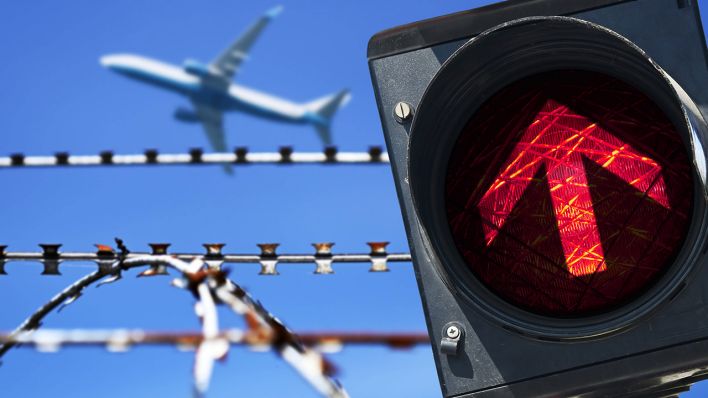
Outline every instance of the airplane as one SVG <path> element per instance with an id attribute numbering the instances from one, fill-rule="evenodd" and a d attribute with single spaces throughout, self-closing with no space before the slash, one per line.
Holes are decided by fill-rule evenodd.
<path id="1" fill-rule="evenodd" d="M 145 57 L 131 54 L 114 54 L 101 57 L 100 62 L 104 67 L 133 79 L 153 85 L 188 97 L 192 105 L 192 109 L 179 107 L 173 115 L 179 121 L 191 123 L 201 123 L 212 147 L 217 152 L 227 152 L 227 147 L 224 129 L 223 114 L 228 111 L 238 111 L 271 120 L 294 124 L 308 124 L 314 126 L 323 144 L 328 145 L 332 143 L 330 127 L 332 118 L 338 109 L 345 105 L 350 99 L 349 91 L 345 90 L 305 103 L 296 103 L 232 83 L 233 78 L 247 58 L 250 49 L 263 30 L 282 10 L 282 5 L 269 10 L 257 20 L 235 41 L 222 53 L 208 65 L 192 59 L 187 59 L 181 67 L 165 63 Z M 224 165 L 224 171 L 231 173 L 230 165 Z"/>

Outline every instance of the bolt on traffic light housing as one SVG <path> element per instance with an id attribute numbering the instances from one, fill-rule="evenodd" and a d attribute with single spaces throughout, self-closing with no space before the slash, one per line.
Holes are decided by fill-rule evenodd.
<path id="1" fill-rule="evenodd" d="M 708 297 L 706 175 L 705 147 L 708 131 L 704 117 L 708 111 L 708 60 L 696 2 L 667 0 L 579 0 L 511 1 L 396 28 L 375 35 L 369 43 L 369 63 L 412 253 L 444 396 L 646 396 L 685 388 L 708 372 L 708 316 L 704 297 Z M 466 333 L 453 351 L 445 326 L 453 323 Z M 412 123 L 401 123 L 397 107 L 403 103 L 415 111 Z"/>

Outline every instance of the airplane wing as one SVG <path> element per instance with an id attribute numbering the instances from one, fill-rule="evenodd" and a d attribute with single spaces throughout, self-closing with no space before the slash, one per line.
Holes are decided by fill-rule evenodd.
<path id="1" fill-rule="evenodd" d="M 219 110 L 197 102 L 193 102 L 194 109 L 198 117 L 201 122 L 208 139 L 214 151 L 222 153 L 227 152 L 227 147 L 225 138 L 225 134 L 223 126 L 223 113 Z M 233 173 L 230 165 L 225 164 L 223 169 L 229 174 Z"/>
<path id="2" fill-rule="evenodd" d="M 224 77 L 231 80 L 239 69 L 242 62 L 246 60 L 250 49 L 263 30 L 269 23 L 274 18 L 282 11 L 283 6 L 277 6 L 267 12 L 255 22 L 232 44 L 210 64 L 210 68 Z"/>

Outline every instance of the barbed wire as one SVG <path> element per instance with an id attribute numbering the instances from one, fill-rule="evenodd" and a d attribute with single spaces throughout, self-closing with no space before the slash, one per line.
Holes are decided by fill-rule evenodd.
<path id="1" fill-rule="evenodd" d="M 12 343 L 20 347 L 33 348 L 41 352 L 55 352 L 62 348 L 88 346 L 104 347 L 110 352 L 124 352 L 136 346 L 173 346 L 183 350 L 192 349 L 198 346 L 204 339 L 202 332 L 192 331 L 175 332 L 171 331 L 149 331 L 138 329 L 121 329 L 101 330 L 79 329 L 46 329 L 24 332 L 14 335 L 10 333 L 0 334 L 0 344 Z M 418 345 L 426 345 L 430 342 L 427 333 L 380 333 L 363 331 L 365 332 L 301 332 L 295 333 L 303 344 L 328 353 L 336 352 L 349 345 L 380 345 L 395 349 L 408 349 Z M 259 351 L 270 347 L 256 344 L 257 339 L 250 335 L 251 331 L 240 329 L 228 329 L 220 331 L 219 336 L 235 346 L 243 346 L 255 348 Z"/>
<path id="2" fill-rule="evenodd" d="M 325 148 L 320 152 L 295 152 L 292 146 L 284 146 L 279 148 L 277 152 L 251 152 L 245 147 L 239 147 L 230 153 L 205 153 L 202 149 L 196 148 L 192 149 L 187 153 L 169 153 L 163 154 L 154 149 L 149 149 L 137 154 L 116 154 L 112 151 L 103 151 L 96 155 L 72 155 L 66 152 L 61 152 L 46 156 L 30 156 L 20 153 L 16 153 L 0 158 L 0 168 L 17 168 L 76 167 L 99 166 L 184 165 L 217 165 L 222 164 L 245 165 L 267 164 L 290 165 L 315 164 L 333 165 L 342 164 L 389 164 L 389 158 L 381 146 L 372 146 L 365 152 L 340 152 L 337 147 L 329 146 Z"/>
<path id="3" fill-rule="evenodd" d="M 388 242 L 367 242 L 369 249 L 368 253 L 348 254 L 331 252 L 335 243 L 329 242 L 313 243 L 314 253 L 308 254 L 277 254 L 279 243 L 267 243 L 257 244 L 261 252 L 252 254 L 233 254 L 223 253 L 224 243 L 204 243 L 205 253 L 201 254 L 191 253 L 168 253 L 169 243 L 150 243 L 151 252 L 125 252 L 117 253 L 108 245 L 96 244 L 96 252 L 60 252 L 61 244 L 40 244 L 42 252 L 7 252 L 7 245 L 0 245 L 0 275 L 7 275 L 5 264 L 12 262 L 40 262 L 43 266 L 42 275 L 60 275 L 60 264 L 67 262 L 96 262 L 99 271 L 109 269 L 118 258 L 130 259 L 150 255 L 168 255 L 183 261 L 203 260 L 211 268 L 219 269 L 223 264 L 260 264 L 260 275 L 278 275 L 278 264 L 315 264 L 314 274 L 334 274 L 333 263 L 354 263 L 369 264 L 369 272 L 390 272 L 389 263 L 410 262 L 412 256 L 408 253 L 387 253 Z M 141 276 L 148 276 L 166 273 L 164 267 L 156 266 L 144 272 Z"/>
<path id="4" fill-rule="evenodd" d="M 130 253 L 123 243 L 117 239 L 120 252 L 110 266 L 106 266 L 85 276 L 67 287 L 41 306 L 10 334 L 10 339 L 0 346 L 0 357 L 17 344 L 16 339 L 24 333 L 38 329 L 47 315 L 56 308 L 70 304 L 80 298 L 85 288 L 103 279 L 102 284 L 119 280 L 123 271 L 148 265 L 152 272 L 144 276 L 157 274 L 156 270 L 171 268 L 179 272 L 183 278 L 173 280 L 173 285 L 190 291 L 196 299 L 195 311 L 202 321 L 202 340 L 197 347 L 195 355 L 194 378 L 195 396 L 201 396 L 208 386 L 214 361 L 224 359 L 230 344 L 219 332 L 216 304 L 225 305 L 235 313 L 245 317 L 249 332 L 254 344 L 268 345 L 285 361 L 289 364 L 322 395 L 332 398 L 348 398 L 347 393 L 333 377 L 335 367 L 320 353 L 305 346 L 296 335 L 237 284 L 227 278 L 227 272 L 211 267 L 201 258 L 196 258 L 189 263 L 170 255 L 163 254 L 128 257 Z M 98 248 L 108 252 L 108 246 Z"/>

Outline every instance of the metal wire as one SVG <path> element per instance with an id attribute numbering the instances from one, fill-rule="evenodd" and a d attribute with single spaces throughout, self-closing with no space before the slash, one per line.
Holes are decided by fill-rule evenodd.
<path id="1" fill-rule="evenodd" d="M 147 150 L 140 154 L 115 154 L 111 151 L 105 151 L 95 155 L 71 155 L 65 152 L 59 152 L 53 155 L 45 156 L 27 156 L 21 153 L 17 153 L 4 157 L 0 157 L 0 168 L 22 168 L 109 166 L 173 165 L 205 165 L 228 164 L 240 165 L 273 164 L 285 165 L 318 164 L 334 165 L 339 164 L 389 164 L 389 158 L 381 146 L 371 146 L 367 152 L 341 152 L 335 147 L 327 147 L 321 152 L 295 152 L 291 146 L 280 147 L 277 152 L 251 152 L 245 147 L 236 148 L 232 153 L 205 153 L 200 149 L 193 149 L 186 153 L 162 154 L 153 149 Z"/>
<path id="2" fill-rule="evenodd" d="M 111 352 L 122 352 L 136 346 L 174 346 L 180 349 L 193 349 L 204 341 L 203 333 L 195 331 L 178 332 L 170 331 L 148 331 L 137 329 L 88 330 L 82 329 L 63 330 L 59 329 L 43 329 L 45 330 L 29 331 L 14 335 L 10 333 L 0 334 L 0 343 L 13 343 L 25 348 L 33 348 L 41 352 L 55 352 L 62 348 L 87 346 L 104 347 Z M 429 336 L 425 333 L 385 333 L 363 332 L 305 332 L 296 334 L 303 344 L 330 352 L 337 351 L 346 345 L 381 345 L 396 349 L 405 349 L 429 344 Z M 248 335 L 250 331 L 239 329 L 228 329 L 220 331 L 219 336 L 227 341 L 232 345 L 253 347 L 262 352 L 263 345 L 254 343 L 258 340 Z"/>
<path id="3" fill-rule="evenodd" d="M 206 251 L 202 254 L 194 253 L 168 253 L 169 243 L 150 243 L 151 252 L 117 253 L 110 246 L 96 244 L 97 252 L 60 252 L 61 244 L 40 244 L 42 252 L 8 252 L 5 245 L 0 245 L 0 275 L 6 275 L 5 264 L 11 262 L 41 262 L 44 267 L 42 275 L 60 275 L 59 265 L 68 262 L 95 262 L 100 270 L 110 266 L 115 260 L 122 256 L 127 259 L 149 255 L 161 255 L 168 254 L 173 257 L 188 262 L 197 259 L 203 260 L 212 268 L 219 268 L 224 264 L 261 264 L 260 275 L 278 275 L 277 265 L 282 264 L 315 264 L 314 274 L 334 274 L 333 263 L 354 263 L 369 264 L 369 272 L 389 272 L 388 263 L 411 262 L 411 255 L 407 253 L 388 253 L 386 248 L 389 242 L 367 242 L 370 249 L 368 253 L 348 254 L 338 254 L 332 253 L 333 242 L 314 243 L 314 254 L 277 254 L 278 243 L 257 244 L 261 253 L 245 254 L 226 254 L 222 252 L 224 244 L 208 243 L 203 245 Z M 164 274 L 163 270 L 153 268 L 153 272 Z"/>
<path id="4" fill-rule="evenodd" d="M 296 335 L 237 284 L 227 278 L 225 272 L 210 267 L 207 262 L 198 259 L 188 263 L 169 255 L 157 254 L 127 258 L 129 252 L 120 239 L 116 239 L 121 252 L 112 263 L 74 282 L 40 307 L 10 334 L 11 339 L 0 346 L 0 357 L 19 342 L 12 341 L 25 333 L 39 328 L 44 317 L 61 305 L 72 303 L 80 297 L 85 288 L 103 279 L 102 283 L 119 281 L 123 271 L 138 267 L 151 266 L 142 275 L 155 275 L 169 267 L 179 272 L 182 276 L 175 285 L 190 291 L 197 300 L 195 310 L 202 320 L 202 340 L 197 347 L 194 370 L 195 396 L 202 396 L 208 385 L 213 364 L 227 354 L 229 344 L 219 332 L 215 304 L 225 305 L 235 313 L 245 317 L 253 343 L 271 347 L 286 362 L 290 365 L 321 394 L 330 398 L 347 398 L 347 393 L 337 381 L 332 378 L 334 366 L 318 352 L 306 347 Z M 43 245 L 45 254 L 57 256 L 58 245 Z M 165 245 L 156 245 L 157 251 L 165 250 Z M 107 251 L 111 247 L 99 246 L 99 251 Z"/>
<path id="5" fill-rule="evenodd" d="M 167 268 L 172 268 L 182 274 L 182 279 L 173 280 L 174 285 L 191 291 L 197 300 L 195 311 L 202 321 L 201 341 L 195 341 L 196 347 L 194 373 L 195 396 L 201 397 L 208 387 L 215 361 L 224 358 L 231 342 L 219 329 L 216 305 L 221 303 L 247 319 L 248 331 L 240 337 L 251 346 L 263 346 L 272 348 L 320 393 L 331 398 L 343 398 L 349 395 L 332 376 L 335 368 L 329 361 L 290 330 L 238 285 L 226 278 L 226 272 L 221 270 L 223 263 L 259 263 L 263 275 L 277 275 L 276 264 L 281 263 L 299 263 L 314 262 L 316 274 L 332 274 L 332 262 L 369 262 L 371 272 L 387 272 L 389 261 L 410 262 L 410 254 L 388 254 L 386 248 L 389 242 L 369 242 L 369 254 L 332 254 L 332 242 L 314 243 L 314 254 L 296 254 L 282 255 L 277 253 L 278 243 L 258 244 L 260 254 L 225 254 L 221 251 L 225 245 L 218 243 L 204 244 L 206 252 L 202 254 L 168 254 L 168 243 L 151 243 L 152 253 L 131 253 L 121 239 L 116 239 L 118 251 L 109 246 L 96 244 L 96 252 L 60 253 L 61 244 L 40 244 L 42 252 L 7 252 L 5 245 L 0 245 L 0 274 L 5 274 L 4 264 L 18 260 L 40 262 L 44 265 L 43 275 L 58 275 L 60 263 L 67 261 L 93 261 L 99 268 L 68 286 L 41 306 L 10 334 L 0 341 L 0 357 L 13 347 L 28 339 L 27 335 L 40 327 L 44 318 L 55 309 L 61 309 L 77 300 L 88 286 L 96 283 L 100 285 L 121 280 L 122 272 L 137 267 L 149 266 L 138 276 L 151 276 L 167 274 Z M 343 338 L 362 343 L 373 343 L 382 336 L 351 336 L 311 336 L 311 343 L 329 341 L 329 348 L 341 343 Z M 411 346 L 413 337 L 389 336 L 388 345 L 402 347 Z M 54 343 L 47 343 L 47 335 L 38 335 L 42 340 L 40 349 L 60 345 L 62 340 L 52 335 Z"/>

